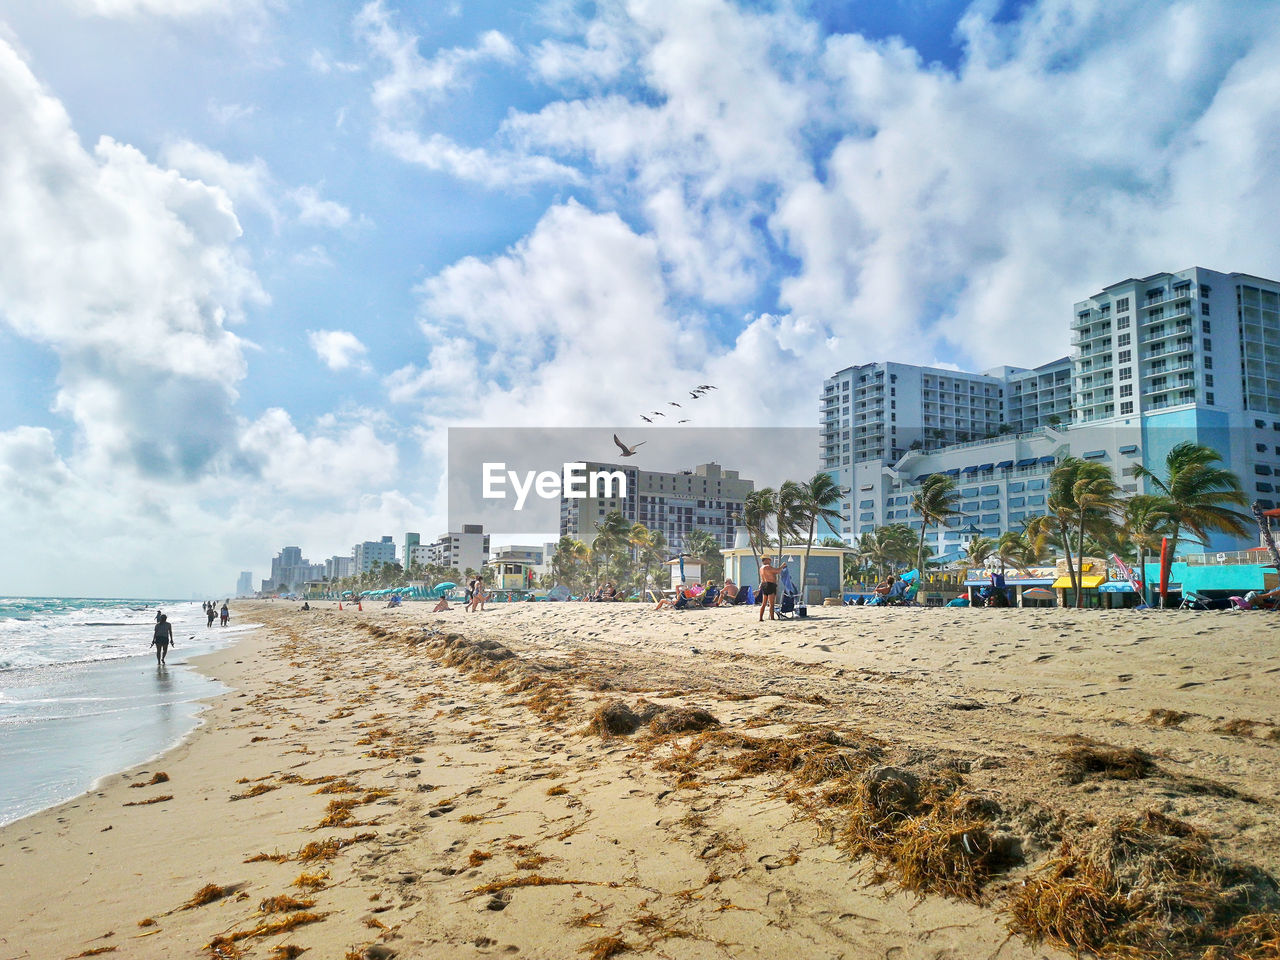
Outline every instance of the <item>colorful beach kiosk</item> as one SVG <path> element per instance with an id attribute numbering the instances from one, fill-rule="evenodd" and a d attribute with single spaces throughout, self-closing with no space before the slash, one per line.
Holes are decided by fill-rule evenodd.
<path id="1" fill-rule="evenodd" d="M 526 593 L 532 589 L 534 582 L 534 563 L 527 558 L 513 554 L 501 554 L 491 559 L 488 564 L 492 577 L 489 589 L 501 593 Z"/>
<path id="2" fill-rule="evenodd" d="M 815 545 L 810 548 L 803 592 L 803 602 L 810 606 L 820 606 L 828 597 L 841 597 L 843 592 L 843 558 L 854 552 L 851 548 Z M 724 560 L 726 579 L 731 579 L 739 586 L 749 586 L 754 589 L 759 587 L 758 564 L 753 550 L 747 545 L 720 550 Z M 781 553 L 782 559 L 798 584 L 805 545 L 788 545 Z M 769 551 L 776 561 L 777 549 Z"/>

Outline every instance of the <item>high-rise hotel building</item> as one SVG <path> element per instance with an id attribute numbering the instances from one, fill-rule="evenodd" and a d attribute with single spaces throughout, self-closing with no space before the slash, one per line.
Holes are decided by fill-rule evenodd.
<path id="1" fill-rule="evenodd" d="M 1048 474 L 1061 458 L 1072 455 L 1109 464 L 1125 492 L 1138 492 L 1137 463 L 1161 474 L 1166 453 L 1185 439 L 1215 447 L 1252 497 L 1272 507 L 1280 477 L 1280 283 L 1250 275 L 1193 268 L 1115 283 L 1075 305 L 1071 321 L 1072 356 L 1029 370 L 1004 366 L 978 375 L 887 362 L 845 368 L 826 380 L 820 402 L 821 464 L 850 492 L 842 511 L 842 534 L 848 541 L 884 523 L 921 524 L 908 508 L 911 495 L 929 473 L 951 473 L 959 484 L 965 519 L 928 536 L 937 557 L 956 556 L 960 542 L 977 533 L 992 537 L 1045 510 Z M 1219 535 L 1207 545 L 1212 551 L 1245 545 Z"/>

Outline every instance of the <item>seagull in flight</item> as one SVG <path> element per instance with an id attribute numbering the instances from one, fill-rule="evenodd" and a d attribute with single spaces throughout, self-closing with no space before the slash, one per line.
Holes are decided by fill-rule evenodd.
<path id="1" fill-rule="evenodd" d="M 648 441 L 641 441 L 630 447 L 626 446 L 614 433 L 613 438 L 614 443 L 618 446 L 621 451 L 621 456 L 626 457 L 635 456 L 638 447 Z"/>
<path id="2" fill-rule="evenodd" d="M 689 419 L 682 419 L 678 421 L 678 424 L 681 424 L 691 422 Z"/>
<path id="3" fill-rule="evenodd" d="M 690 391 L 690 397 L 693 399 L 697 399 L 701 397 L 702 393 L 698 391 Z"/>
<path id="4" fill-rule="evenodd" d="M 652 416 L 665 417 L 665 413 L 658 411 L 651 412 Z"/>
<path id="5" fill-rule="evenodd" d="M 653 422 L 651 418 L 643 415 L 641 415 L 641 419 L 648 423 L 652 423 Z"/>
<path id="6" fill-rule="evenodd" d="M 697 389 L 703 392 L 711 390 L 718 389 L 716 386 L 707 384 L 705 385 L 699 385 Z"/>
<path id="7" fill-rule="evenodd" d="M 670 404 L 668 405 L 676 407 L 681 407 L 681 404 L 673 401 L 668 403 Z"/>

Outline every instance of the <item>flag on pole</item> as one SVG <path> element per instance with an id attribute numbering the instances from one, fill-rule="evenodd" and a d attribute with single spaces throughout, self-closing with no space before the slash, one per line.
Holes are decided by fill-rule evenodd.
<path id="1" fill-rule="evenodd" d="M 1145 600 L 1145 588 L 1142 580 L 1135 571 L 1131 568 L 1122 560 L 1117 555 L 1113 554 L 1112 559 L 1116 566 L 1118 572 L 1123 579 L 1128 581 L 1136 593 Z"/>

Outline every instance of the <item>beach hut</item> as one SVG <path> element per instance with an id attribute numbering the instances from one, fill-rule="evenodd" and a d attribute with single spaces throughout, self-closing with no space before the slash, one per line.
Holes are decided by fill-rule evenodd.
<path id="1" fill-rule="evenodd" d="M 674 590 L 683 583 L 688 584 L 701 583 L 703 564 L 699 560 L 685 556 L 680 556 L 665 562 L 670 572 L 670 588 Z"/>
<path id="2" fill-rule="evenodd" d="M 826 598 L 843 596 L 843 558 L 854 552 L 851 548 L 814 545 L 810 550 L 803 591 L 805 604 L 818 607 Z M 725 562 L 725 576 L 740 586 L 759 587 L 759 578 L 756 558 L 749 545 L 720 550 Z M 783 561 L 795 578 L 799 579 L 801 562 L 805 552 L 805 545 L 788 545 L 781 553 Z M 778 557 L 777 550 L 772 550 L 770 555 Z"/>
<path id="3" fill-rule="evenodd" d="M 523 556 L 508 553 L 499 555 L 490 560 L 488 566 L 492 576 L 491 588 L 498 591 L 514 591 L 523 592 L 529 590 L 533 584 L 535 562 Z"/>

